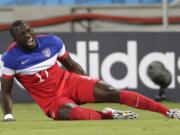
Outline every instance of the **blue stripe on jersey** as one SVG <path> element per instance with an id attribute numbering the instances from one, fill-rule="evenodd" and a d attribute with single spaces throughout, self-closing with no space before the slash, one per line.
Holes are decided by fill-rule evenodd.
<path id="1" fill-rule="evenodd" d="M 58 37 L 54 35 L 51 34 L 51 35 L 38 36 L 34 39 L 37 41 L 38 45 L 39 46 L 35 49 L 31 51 L 28 51 L 18 47 L 17 46 L 12 49 L 11 50 L 6 52 L 2 57 L 2 61 L 4 62 L 4 66 L 11 69 L 16 70 L 24 69 L 35 65 L 40 63 L 50 58 L 59 53 L 63 46 L 63 44 L 62 40 Z"/>

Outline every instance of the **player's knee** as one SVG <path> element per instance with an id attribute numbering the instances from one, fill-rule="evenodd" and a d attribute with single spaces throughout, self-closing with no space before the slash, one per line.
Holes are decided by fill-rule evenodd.
<path id="1" fill-rule="evenodd" d="M 94 94 L 96 103 L 97 102 L 118 102 L 119 100 L 119 92 L 114 88 L 110 85 L 102 81 L 101 81 L 97 83 L 94 89 Z"/>
<path id="2" fill-rule="evenodd" d="M 107 89 L 101 92 L 96 98 L 98 102 L 118 102 L 119 100 L 119 92 L 114 89 L 109 89 L 108 87 Z"/>
<path id="3" fill-rule="evenodd" d="M 59 116 L 60 120 L 70 120 L 70 114 L 73 108 L 77 106 L 76 104 L 70 103 L 68 104 L 67 104 L 59 108 Z"/>
<path id="4" fill-rule="evenodd" d="M 119 100 L 119 92 L 115 91 L 117 90 L 111 89 L 109 90 L 107 90 L 105 96 L 105 100 L 109 102 L 115 102 Z"/>

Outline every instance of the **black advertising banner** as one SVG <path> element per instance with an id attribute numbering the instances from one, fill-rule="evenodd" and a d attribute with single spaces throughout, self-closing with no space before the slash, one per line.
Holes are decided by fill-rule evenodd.
<path id="1" fill-rule="evenodd" d="M 166 95 L 170 101 L 180 101 L 180 60 L 180 33 L 176 32 L 147 32 L 107 32 L 103 33 L 99 32 L 93 33 L 56 33 L 64 42 L 67 51 L 69 51 L 71 55 L 87 72 L 91 76 L 99 78 L 119 89 L 127 89 L 131 90 L 136 91 L 151 98 L 155 98 L 158 95 L 159 87 L 153 83 L 147 75 L 147 68 L 150 63 L 154 61 L 158 61 L 162 62 L 172 75 L 172 82 L 165 91 Z M 24 90 L 18 87 L 15 82 L 13 92 L 13 96 L 16 101 L 31 101 L 31 99 Z M 11 38 L 7 32 L 2 32 L 0 38 L 0 51 L 1 55 L 7 47 L 7 44 L 11 42 Z"/>

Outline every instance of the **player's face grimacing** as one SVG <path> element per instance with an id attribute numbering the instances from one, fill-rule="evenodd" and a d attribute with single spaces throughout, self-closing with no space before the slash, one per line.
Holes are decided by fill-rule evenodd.
<path id="1" fill-rule="evenodd" d="M 33 32 L 29 25 L 25 23 L 23 25 L 15 26 L 13 29 L 13 35 L 14 39 L 17 43 L 17 45 L 24 49 L 31 50 L 35 48 L 36 48 L 37 44 L 34 38 Z"/>

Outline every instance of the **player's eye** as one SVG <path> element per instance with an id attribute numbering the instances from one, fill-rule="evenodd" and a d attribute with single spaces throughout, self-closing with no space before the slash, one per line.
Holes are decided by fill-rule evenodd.
<path id="1" fill-rule="evenodd" d="M 27 30 L 26 28 L 26 32 L 32 33 L 32 30 L 28 28 Z"/>

